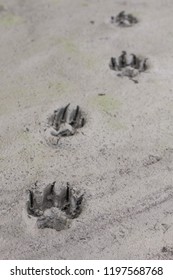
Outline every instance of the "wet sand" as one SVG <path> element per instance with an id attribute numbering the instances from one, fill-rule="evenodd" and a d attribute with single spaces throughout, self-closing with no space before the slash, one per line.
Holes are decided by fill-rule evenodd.
<path id="1" fill-rule="evenodd" d="M 0 13 L 1 52 L 0 71 L 1 75 L 0 100 L 0 248 L 0 259 L 173 259 L 173 136 L 173 88 L 172 69 L 173 61 L 172 48 L 173 44 L 172 17 L 173 2 L 169 0 L 131 0 L 127 1 L 103 0 L 38 0 L 1 0 Z M 27 216 L 25 204 L 28 188 L 37 181 L 40 188 L 44 188 L 49 183 L 56 181 L 57 186 L 65 185 L 68 180 L 71 186 L 84 193 L 83 210 L 79 217 L 73 220 L 69 229 L 58 232 L 52 229 L 38 229 L 34 219 Z M 64 106 L 70 102 L 73 106 L 79 105 L 86 114 L 87 124 L 73 136 L 61 138 L 56 148 L 46 143 L 44 130 L 48 115 L 59 107 Z M 120 78 L 108 66 L 110 57 L 119 56 L 122 50 L 149 58 L 150 68 L 138 77 L 138 84 L 125 77 Z M 139 19 L 139 23 L 130 28 L 123 28 L 110 24 L 110 17 L 116 15 L 123 10 L 133 14 Z"/>

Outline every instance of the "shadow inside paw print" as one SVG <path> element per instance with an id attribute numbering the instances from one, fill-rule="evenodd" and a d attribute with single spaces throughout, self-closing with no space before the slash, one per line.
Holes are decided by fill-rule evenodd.
<path id="1" fill-rule="evenodd" d="M 81 110 L 79 106 L 78 105 L 75 109 L 71 109 L 70 106 L 70 102 L 67 106 L 54 110 L 53 114 L 49 117 L 48 121 L 48 125 L 50 128 L 50 135 L 57 138 L 74 135 L 79 128 L 83 127 L 85 123 L 85 119 Z"/>
<path id="2" fill-rule="evenodd" d="M 79 216 L 81 212 L 82 208 L 83 194 L 81 195 L 77 194 L 67 183 L 67 186 L 58 190 L 55 190 L 55 182 L 51 183 L 53 184 L 48 184 L 44 189 L 42 194 L 39 194 L 29 189 L 28 195 L 28 199 L 26 204 L 27 212 L 29 215 L 37 217 L 37 224 L 38 228 L 52 228 L 58 231 L 68 228 L 70 223 L 70 220 L 75 218 Z"/>
<path id="3" fill-rule="evenodd" d="M 118 26 L 125 27 L 129 27 L 137 23 L 138 23 L 138 19 L 131 14 L 126 14 L 125 11 L 121 11 L 117 16 L 111 16 L 111 23 L 113 24 L 117 24 Z"/>
<path id="4" fill-rule="evenodd" d="M 122 54 L 116 59 L 115 57 L 111 57 L 109 65 L 110 69 L 118 72 L 117 76 L 123 77 L 121 76 L 126 76 L 132 79 L 134 77 L 138 75 L 139 73 L 144 72 L 148 69 L 148 67 L 147 62 L 148 58 L 143 58 L 139 57 L 134 54 L 127 55 L 126 51 L 122 51 Z"/>

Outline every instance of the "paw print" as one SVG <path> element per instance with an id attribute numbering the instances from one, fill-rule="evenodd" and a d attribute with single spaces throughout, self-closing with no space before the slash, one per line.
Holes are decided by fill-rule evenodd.
<path id="1" fill-rule="evenodd" d="M 138 19 L 131 14 L 125 14 L 125 11 L 121 11 L 116 17 L 114 16 L 111 17 L 111 23 L 113 24 L 117 24 L 118 26 L 125 27 L 129 27 L 137 23 L 138 23 Z"/>
<path id="2" fill-rule="evenodd" d="M 48 143 L 51 144 L 56 145 L 61 137 L 71 136 L 75 134 L 79 128 L 83 127 L 84 126 L 86 121 L 83 113 L 78 105 L 77 105 L 75 109 L 71 109 L 70 106 L 70 102 L 67 106 L 56 109 L 53 113 L 48 119 L 48 127 L 49 128 L 45 129 L 46 133 L 45 136 Z"/>
<path id="3" fill-rule="evenodd" d="M 122 54 L 116 59 L 115 57 L 111 57 L 109 65 L 110 69 L 118 72 L 117 76 L 126 76 L 130 78 L 132 78 L 138 75 L 139 73 L 144 72 L 148 69 L 148 67 L 147 62 L 148 58 L 141 58 L 135 55 L 136 54 L 127 55 L 126 51 L 122 51 Z"/>
<path id="4" fill-rule="evenodd" d="M 56 230 L 61 230 L 69 227 L 70 220 L 78 217 L 82 211 L 82 207 L 83 195 L 78 194 L 76 191 L 69 186 L 69 183 L 67 183 L 66 187 L 60 188 L 62 189 L 55 190 L 55 186 L 56 182 L 47 185 L 44 189 L 42 194 L 39 194 L 31 190 L 28 191 L 28 197 L 26 205 L 26 209 L 29 216 L 37 217 L 37 224 L 38 228 L 53 228 Z"/>

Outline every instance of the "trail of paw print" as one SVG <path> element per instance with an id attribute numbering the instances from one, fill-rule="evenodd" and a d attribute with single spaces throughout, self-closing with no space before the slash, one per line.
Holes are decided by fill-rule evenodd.
<path id="1" fill-rule="evenodd" d="M 69 183 L 67 183 L 66 187 L 59 190 L 59 192 L 56 192 L 55 187 L 55 182 L 46 186 L 44 190 L 42 195 L 39 195 L 30 190 L 29 189 L 28 196 L 26 207 L 28 215 L 32 216 L 37 217 L 37 224 L 38 228 L 52 228 L 58 231 L 64 229 L 68 228 L 70 224 L 70 220 L 75 218 L 79 216 L 82 210 L 83 193 L 82 195 L 77 194 L 69 185 Z"/>
<path id="2" fill-rule="evenodd" d="M 51 128 L 50 133 L 51 135 L 60 139 L 61 137 L 70 136 L 74 135 L 78 129 L 84 126 L 85 122 L 85 117 L 84 119 L 83 114 L 81 111 L 80 107 L 77 105 L 75 109 L 70 109 L 70 102 L 67 106 L 54 110 L 54 112 L 48 120 L 48 126 L 52 127 Z"/>
<path id="3" fill-rule="evenodd" d="M 117 16 L 111 16 L 111 22 L 112 24 L 116 24 L 122 27 L 129 27 L 137 23 L 138 23 L 138 19 L 131 14 L 125 14 L 125 11 L 121 11 Z"/>
<path id="4" fill-rule="evenodd" d="M 111 57 L 109 65 L 109 67 L 111 68 L 109 69 L 120 72 L 116 75 L 122 77 L 122 76 L 126 76 L 133 80 L 134 81 L 136 81 L 131 78 L 138 76 L 136 75 L 140 74 L 138 73 L 145 72 L 148 68 L 147 62 L 148 58 L 141 58 L 135 55 L 136 54 L 127 55 L 126 51 L 122 51 L 122 54 L 116 59 L 115 57 Z"/>

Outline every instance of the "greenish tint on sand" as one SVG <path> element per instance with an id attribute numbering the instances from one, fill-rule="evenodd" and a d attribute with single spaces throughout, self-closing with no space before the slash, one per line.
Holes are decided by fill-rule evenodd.
<path id="1" fill-rule="evenodd" d="M 76 45 L 75 44 L 72 40 L 65 38 L 58 38 L 57 40 L 57 44 L 59 44 L 63 46 L 64 50 L 68 53 L 70 53 L 75 54 L 79 52 Z"/>
<path id="2" fill-rule="evenodd" d="M 82 58 L 85 66 L 88 70 L 90 70 L 94 69 L 97 63 L 97 60 L 91 57 L 87 57 L 83 56 Z"/>
<path id="3" fill-rule="evenodd" d="M 76 91 L 76 87 L 75 86 L 71 81 L 63 79 L 65 80 L 63 81 L 50 81 L 48 85 L 49 91 L 49 100 L 50 98 L 50 97 L 56 100 L 60 97 L 71 96 L 72 93 Z"/>
<path id="4" fill-rule="evenodd" d="M 115 118 L 113 118 L 107 122 L 110 128 L 114 130 L 114 129 L 117 130 L 122 129 L 126 129 L 127 128 L 126 125 L 119 121 Z"/>
<path id="5" fill-rule="evenodd" d="M 61 0 L 50 0 L 52 3 L 59 4 Z"/>
<path id="6" fill-rule="evenodd" d="M 86 7 L 90 6 L 89 5 L 87 2 L 83 2 L 82 4 L 81 2 L 81 6 Z"/>
<path id="7" fill-rule="evenodd" d="M 5 11 L 5 9 L 3 5 L 1 3 L 0 6 L 0 13 L 4 11 Z"/>
<path id="8" fill-rule="evenodd" d="M 68 83 L 66 82 L 56 82 L 58 83 L 54 82 L 56 83 L 50 82 L 49 84 L 49 88 L 53 88 L 53 89 L 57 90 L 58 94 L 59 92 L 63 94 L 69 87 Z"/>
<path id="9" fill-rule="evenodd" d="M 0 18 L 0 24 L 1 26 L 10 27 L 17 24 L 20 24 L 22 21 L 23 20 L 22 17 L 16 16 L 11 14 L 10 16 L 8 13 L 8 15 L 1 17 Z"/>
<path id="10" fill-rule="evenodd" d="M 104 115 L 104 119 L 106 120 L 106 125 L 108 125 L 111 129 L 115 130 L 120 129 L 126 129 L 126 126 L 118 120 L 117 119 L 114 115 L 121 106 L 121 104 L 119 100 L 117 100 L 110 96 L 106 95 L 104 96 L 98 96 L 94 97 L 91 101 L 94 106 L 97 106 Z"/>
<path id="11" fill-rule="evenodd" d="M 97 105 L 102 111 L 106 112 L 110 112 L 110 113 L 114 111 L 120 107 L 121 105 L 121 103 L 117 100 L 109 96 L 105 95 L 106 96 L 98 96 L 94 97 L 93 101 L 92 99 L 94 105 Z"/>

